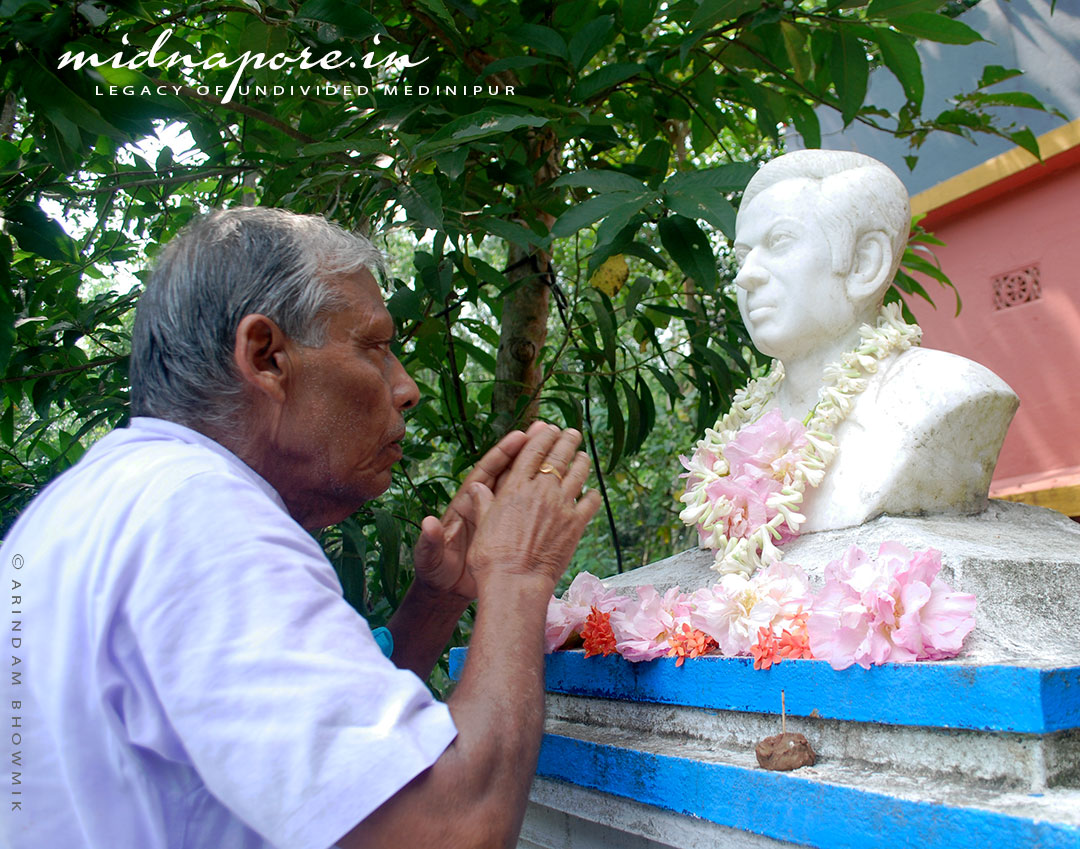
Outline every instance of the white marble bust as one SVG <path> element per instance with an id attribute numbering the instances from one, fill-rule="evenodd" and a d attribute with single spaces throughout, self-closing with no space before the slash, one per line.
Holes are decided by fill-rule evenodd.
<path id="1" fill-rule="evenodd" d="M 853 152 L 808 150 L 785 154 L 762 167 L 747 186 L 737 220 L 735 250 L 741 268 L 736 278 L 739 309 L 757 349 L 782 361 L 786 375 L 770 405 L 789 418 L 803 419 L 816 402 L 824 367 L 858 344 L 860 324 L 873 322 L 900 263 L 911 223 L 907 192 L 895 174 L 877 160 Z M 806 490 L 803 533 L 857 525 L 882 514 L 974 513 L 985 507 L 990 479 L 1009 423 L 1019 403 L 1015 394 L 995 373 L 972 361 L 945 352 L 916 348 L 886 359 L 835 434 L 839 451 L 819 488 Z"/>

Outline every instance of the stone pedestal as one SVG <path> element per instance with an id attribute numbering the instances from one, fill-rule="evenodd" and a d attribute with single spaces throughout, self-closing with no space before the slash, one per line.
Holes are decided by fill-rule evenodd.
<path id="1" fill-rule="evenodd" d="M 834 670 L 822 661 L 785 661 L 766 671 L 754 670 L 750 659 L 707 657 L 676 666 L 670 658 L 636 665 L 617 657 L 585 659 L 582 652 L 558 652 L 548 657 L 546 733 L 521 846 L 560 849 L 591 847 L 823 847 L 1080 846 L 1080 526 L 1043 509 L 995 501 L 978 517 L 882 518 L 858 528 L 807 535 L 787 547 L 785 561 L 801 564 L 819 583 L 825 565 L 853 542 L 872 552 L 888 538 L 914 549 L 932 546 L 943 551 L 943 578 L 957 589 L 977 594 L 977 626 L 962 657 L 949 661 Z M 622 585 L 681 586 L 685 591 L 715 581 L 709 552 L 690 551 L 611 580 Z M 817 752 L 817 763 L 786 774 L 760 769 L 753 752 L 756 742 L 780 731 L 781 690 L 786 696 L 787 730 L 803 733 Z M 464 652 L 455 651 L 451 665 L 460 670 Z"/>

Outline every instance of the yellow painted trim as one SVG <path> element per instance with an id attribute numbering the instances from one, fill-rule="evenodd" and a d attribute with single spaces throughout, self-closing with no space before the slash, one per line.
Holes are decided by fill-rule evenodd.
<path id="1" fill-rule="evenodd" d="M 1016 147 L 979 165 L 940 183 L 912 197 L 911 204 L 913 214 L 924 214 L 1022 171 L 1037 163 L 1038 159 L 1022 148 Z M 1037 140 L 1043 161 L 1080 145 L 1080 118 L 1039 136 Z"/>
<path id="2" fill-rule="evenodd" d="M 1080 516 L 1080 484 L 1070 486 L 1058 487 L 994 496 L 999 499 L 1035 505 L 1055 510 L 1067 516 Z"/>

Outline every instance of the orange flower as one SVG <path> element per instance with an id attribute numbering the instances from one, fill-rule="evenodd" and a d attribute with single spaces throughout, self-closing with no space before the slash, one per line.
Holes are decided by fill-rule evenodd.
<path id="1" fill-rule="evenodd" d="M 666 657 L 677 657 L 676 666 L 681 666 L 687 657 L 696 658 L 706 654 L 719 647 L 717 641 L 699 629 L 691 629 L 688 623 L 683 623 L 681 631 L 668 637 L 668 642 L 671 647 Z"/>
<path id="2" fill-rule="evenodd" d="M 812 659 L 813 655 L 809 643 L 809 637 L 806 625 L 807 613 L 802 613 L 795 617 L 791 631 L 784 629 L 779 641 L 779 654 L 786 659 Z"/>
<path id="3" fill-rule="evenodd" d="M 610 612 L 602 612 L 593 606 L 581 631 L 586 658 L 597 655 L 607 656 L 616 652 L 616 640 L 610 624 Z"/>
<path id="4" fill-rule="evenodd" d="M 754 669 L 769 669 L 774 663 L 778 663 L 783 659 L 779 650 L 777 639 L 770 628 L 764 626 L 759 628 L 757 644 L 751 647 L 751 653 L 754 658 Z"/>

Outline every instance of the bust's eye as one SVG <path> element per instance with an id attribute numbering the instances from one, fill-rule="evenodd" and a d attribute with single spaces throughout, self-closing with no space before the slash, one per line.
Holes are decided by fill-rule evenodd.
<path id="1" fill-rule="evenodd" d="M 794 239 L 794 235 L 786 231 L 778 231 L 770 234 L 768 246 L 773 249 L 782 248 Z"/>

